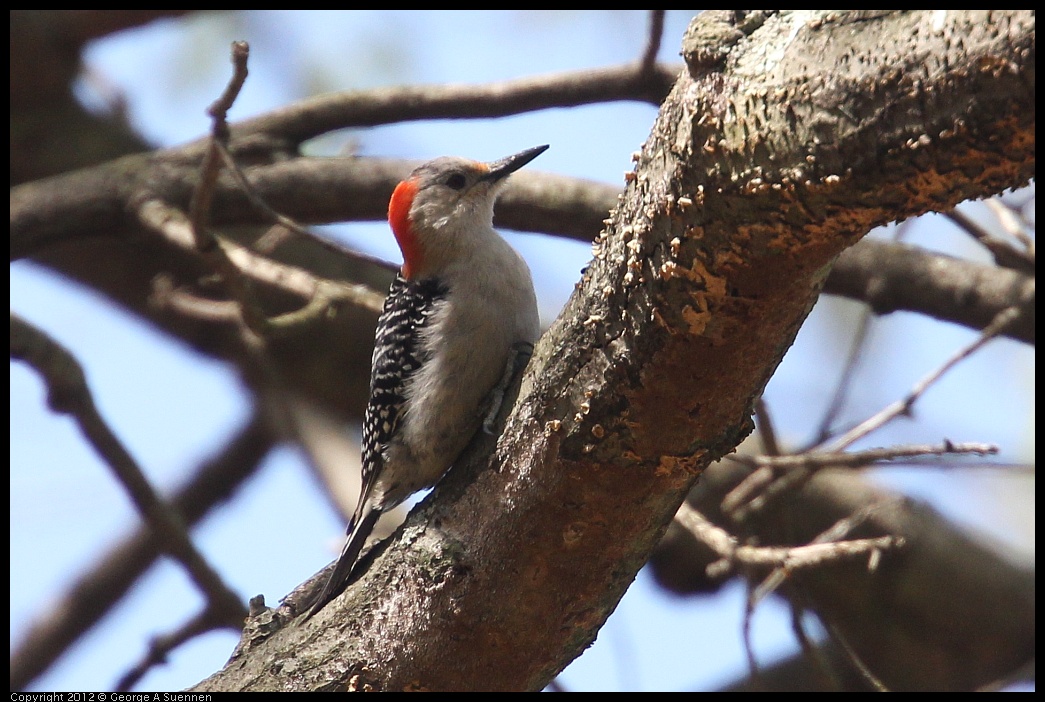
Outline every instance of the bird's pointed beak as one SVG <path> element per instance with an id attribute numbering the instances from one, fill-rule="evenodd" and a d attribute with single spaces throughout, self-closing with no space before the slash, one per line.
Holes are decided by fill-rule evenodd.
<path id="1" fill-rule="evenodd" d="M 523 167 L 549 148 L 549 145 L 543 145 L 534 147 L 496 161 L 486 164 L 489 170 L 487 174 L 483 177 L 483 180 L 494 182 L 499 181 Z"/>

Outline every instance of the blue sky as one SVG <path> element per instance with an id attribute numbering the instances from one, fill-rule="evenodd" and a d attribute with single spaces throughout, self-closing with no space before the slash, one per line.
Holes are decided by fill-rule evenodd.
<path id="1" fill-rule="evenodd" d="M 132 123 L 160 146 L 199 138 L 208 128 L 205 110 L 228 80 L 228 43 L 241 38 L 251 43 L 250 78 L 229 117 L 244 119 L 313 93 L 408 83 L 483 82 L 634 61 L 644 48 L 647 18 L 642 11 L 360 12 L 273 11 L 162 22 L 101 41 L 87 51 L 88 78 L 79 92 L 92 103 L 114 90 L 125 94 Z M 191 467 L 215 451 L 249 414 L 249 403 L 231 369 L 169 340 L 101 299 L 23 261 L 11 268 L 11 307 L 68 346 L 82 362 L 102 413 L 161 489 L 173 489 Z M 125 497 L 67 419 L 49 414 L 39 379 L 22 364 L 11 364 L 11 644 L 16 645 L 25 626 L 97 556 L 138 522 Z M 569 690 L 707 690 L 743 674 L 745 665 L 740 642 L 742 594 L 735 586 L 716 597 L 685 600 L 662 595 L 642 572 L 594 646 L 562 674 Z M 490 160 L 540 143 L 552 145 L 531 168 L 619 184 L 656 117 L 652 105 L 621 104 L 553 110 L 497 120 L 408 123 L 327 137 L 314 147 L 329 152 L 351 147 L 365 155 L 423 159 L 449 153 Z M 343 529 L 294 451 L 274 451 L 261 472 L 222 510 L 195 530 L 197 542 L 235 589 L 247 597 L 261 592 L 273 603 L 333 558 Z M 898 442 L 989 441 L 1003 446 L 1002 461 L 1030 460 L 1034 451 L 1034 354 L 1028 347 L 1001 339 L 961 365 L 923 398 L 914 419 L 898 422 L 866 445 Z M 43 690 L 106 690 L 144 651 L 149 637 L 172 629 L 200 604 L 182 571 L 165 561 L 153 569 L 129 598 L 32 689 Z M 974 470 L 887 469 L 876 477 L 926 499 L 985 536 L 1014 548 L 1014 557 L 1033 558 L 1033 476 Z M 832 299 L 819 304 L 765 394 L 785 440 L 801 442 L 831 393 L 857 304 Z M 903 313 L 876 321 L 869 354 L 847 416 L 856 420 L 896 399 L 974 334 Z M 590 255 L 590 246 L 540 236 L 507 234 L 531 264 L 546 325 L 557 314 Z M 211 634 L 174 652 L 168 664 L 149 673 L 140 690 L 184 689 L 222 666 L 236 641 L 231 634 Z M 793 650 L 787 613 L 771 602 L 757 612 L 754 628 L 757 654 L 764 663 Z M 328 234 L 398 262 L 398 253 L 384 223 L 327 227 Z M 914 243 L 987 260 L 956 230 L 937 218 L 911 227 Z M 669 10 L 660 59 L 674 62 L 690 12 Z M 256 558 L 258 544 L 280 555 L 279 563 Z"/>

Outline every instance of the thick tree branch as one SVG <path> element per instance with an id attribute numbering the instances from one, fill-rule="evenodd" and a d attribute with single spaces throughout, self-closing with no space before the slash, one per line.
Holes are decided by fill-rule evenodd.
<path id="1" fill-rule="evenodd" d="M 299 592 L 268 617 L 286 625 L 245 645 L 226 669 L 200 684 L 199 689 L 539 689 L 587 646 L 650 552 L 698 474 L 749 432 L 752 407 L 812 305 L 835 256 L 874 226 L 1022 184 L 1034 173 L 1033 13 L 908 12 L 862 15 L 798 12 L 760 15 L 758 21 L 733 13 L 705 13 L 694 22 L 684 50 L 691 67 L 665 102 L 629 186 L 596 248 L 596 256 L 563 314 L 538 346 L 507 427 L 492 455 L 481 442 L 408 520 L 396 539 L 376 550 L 366 572 L 347 593 L 306 624 L 294 620 Z M 718 38 L 713 53 L 703 44 L 710 26 Z"/>
<path id="2" fill-rule="evenodd" d="M 827 278 L 823 291 L 868 302 L 878 314 L 909 310 L 976 329 L 984 327 L 1000 309 L 1019 304 L 1033 304 L 1033 279 L 1011 270 L 966 261 L 902 244 L 865 239 L 841 254 Z M 248 169 L 250 186 L 273 208 L 302 221 L 320 223 L 335 221 L 384 219 L 388 194 L 417 162 L 392 160 L 299 158 L 292 161 Z M 99 232 L 119 232 L 128 195 L 112 185 L 123 161 L 89 171 L 21 186 L 12 191 L 12 258 Z M 535 231 L 590 242 L 620 192 L 614 186 L 545 173 L 519 173 L 498 203 L 497 225 L 518 230 Z M 217 184 L 215 220 L 223 225 L 264 224 L 272 219 L 253 205 L 237 184 L 227 179 Z M 164 169 L 178 175 L 165 186 L 151 185 L 170 202 L 186 202 L 195 169 Z M 1030 313 L 1004 335 L 1032 344 L 1035 340 L 1035 315 Z M 296 286 L 288 291 L 301 299 L 302 287 Z M 316 240 L 315 249 L 328 249 L 327 243 Z M 264 284 L 279 285 L 267 273 Z M 352 257 L 352 252 L 335 252 L 337 256 Z"/>
<path id="3" fill-rule="evenodd" d="M 1001 310 L 1014 306 L 1027 309 L 1015 325 L 1004 332 L 1005 336 L 1032 344 L 1036 341 L 1035 298 L 1035 279 L 1009 269 L 970 262 L 904 244 L 867 239 L 843 252 L 834 265 L 824 287 L 824 292 L 867 302 L 877 314 L 882 315 L 901 310 L 918 312 L 942 320 L 957 323 L 975 329 L 985 328 Z"/>
<path id="4" fill-rule="evenodd" d="M 302 142 L 333 130 L 417 120 L 493 118 L 544 109 L 617 101 L 639 101 L 659 105 L 673 84 L 680 68 L 660 65 L 645 67 L 641 64 L 630 64 L 617 67 L 543 75 L 483 85 L 407 86 L 375 90 L 332 93 L 302 101 L 235 126 L 231 136 L 244 149 L 276 140 L 285 140 L 294 151 Z"/>
<path id="5" fill-rule="evenodd" d="M 97 167 L 15 187 L 11 192 L 10 260 L 43 253 L 62 244 L 72 244 L 96 237 L 123 238 L 134 236 L 133 221 L 126 218 L 142 199 L 161 199 L 186 211 L 199 173 L 199 162 L 187 157 L 187 150 L 132 156 Z M 377 221 L 386 218 L 388 199 L 394 187 L 420 163 L 406 160 L 358 158 L 304 158 L 245 169 L 252 191 L 276 211 L 306 224 L 346 221 Z M 526 231 L 537 231 L 590 242 L 619 196 L 619 188 L 554 174 L 521 172 L 515 175 L 498 202 L 496 226 Z M 273 215 L 257 207 L 232 176 L 223 176 L 214 184 L 213 225 L 272 225 Z"/>
<path id="6" fill-rule="evenodd" d="M 859 63 L 873 75 L 861 83 L 852 58 L 838 54 L 853 41 L 831 35 L 840 23 L 861 38 L 891 15 L 836 17 L 750 15 L 717 21 L 719 41 L 686 46 L 695 78 L 664 122 L 693 123 L 692 133 L 675 133 L 670 148 L 652 153 L 667 159 L 701 149 L 715 162 L 705 178 L 680 167 L 678 186 L 666 187 L 647 153 L 632 184 L 631 198 L 641 197 L 653 220 L 679 216 L 672 238 L 649 237 L 634 202 L 603 247 L 604 267 L 617 260 L 633 267 L 610 278 L 588 277 L 585 290 L 595 298 L 610 288 L 603 309 L 571 308 L 587 322 L 578 338 L 589 341 L 586 376 L 576 379 L 577 387 L 604 372 L 657 376 L 647 354 L 662 342 L 638 332 L 622 338 L 605 320 L 642 320 L 647 312 L 677 335 L 702 336 L 717 345 L 759 322 L 758 299 L 798 268 L 798 274 L 834 247 L 828 236 L 842 228 L 851 240 L 867 223 L 947 207 L 963 197 L 982 196 L 1021 182 L 1033 171 L 1033 28 L 1000 25 L 1004 18 L 1020 21 L 1024 14 L 911 13 L 895 16 L 911 24 L 882 35 L 909 33 L 910 50 L 885 51 Z M 185 204 L 198 167 L 191 149 L 141 157 L 12 193 L 12 256 L 41 251 L 40 259 L 74 274 L 210 353 L 234 357 L 219 325 L 151 309 L 146 304 L 157 272 L 170 272 L 178 282 L 195 282 L 202 268 L 194 257 L 141 234 L 134 217 L 143 192 L 162 194 L 169 203 Z M 252 181 L 278 209 L 308 222 L 383 217 L 387 194 L 412 164 L 385 164 L 364 159 L 270 161 L 291 142 L 331 128 L 339 115 L 367 115 L 355 109 L 362 94 L 343 95 L 277 114 L 273 134 L 250 132 L 240 151 L 262 163 L 249 169 Z M 275 352 L 291 369 L 298 387 L 348 413 L 362 406 L 366 374 L 345 374 L 345 368 L 367 368 L 370 349 L 357 330 L 373 328 L 373 317 L 352 309 L 338 313 L 338 325 L 300 342 L 286 341 Z M 542 176 L 526 180 L 521 176 L 502 202 L 498 224 L 590 239 L 617 198 L 617 189 Z M 632 421 L 628 416 L 604 420 L 605 412 L 627 409 L 633 397 L 615 402 L 588 388 L 564 399 L 548 424 L 551 434 L 524 451 L 531 456 L 562 432 L 583 433 L 587 419 L 592 453 L 607 436 L 620 448 L 633 450 L 610 422 Z M 764 268 L 779 276 L 753 296 L 740 268 L 715 270 L 729 258 L 766 243 L 770 228 L 781 226 L 785 232 L 775 243 L 791 244 L 795 231 L 813 256 L 773 258 Z M 387 281 L 308 242 L 294 242 L 309 251 L 307 268 L 332 279 Z M 231 181 L 218 183 L 219 210 L 233 223 L 265 223 Z M 417 118 L 446 109 L 444 91 L 410 89 L 383 93 L 369 109 L 377 115 L 382 99 L 406 108 L 405 96 L 430 101 L 411 114 Z M 748 44 L 772 29 L 787 37 L 778 54 L 747 52 Z M 523 105 L 561 100 L 570 83 L 556 80 L 538 100 L 522 82 Z M 505 109 L 513 100 L 479 88 L 470 92 L 480 109 Z M 738 248 L 721 249 L 725 238 L 694 251 L 694 240 L 732 227 Z M 780 64 L 756 66 L 755 81 L 748 85 L 743 58 L 747 54 L 778 57 Z M 678 396 L 663 397 L 654 390 L 634 397 L 651 408 L 683 406 Z M 876 269 L 876 284 L 857 283 L 884 310 L 880 287 L 893 279 Z M 278 309 L 300 305 L 300 299 L 274 287 L 266 301 Z M 583 519 L 574 519 L 562 534 L 564 544 L 584 543 Z M 975 289 L 985 308 L 1026 285 L 1024 281 L 986 295 Z M 671 313 L 678 301 L 674 284 L 690 297 L 681 308 L 683 331 Z M 997 31 L 999 46 L 985 48 L 978 28 Z M 727 322 L 751 299 L 749 318 L 734 328 Z M 797 60 L 812 65 L 812 92 L 806 75 L 793 70 Z M 802 127 L 789 132 L 771 119 L 776 113 Z M 648 451 L 632 457 L 640 471 L 649 465 Z M 763 190 L 776 188 L 788 195 L 783 205 Z M 660 295 L 665 303 L 642 306 L 640 297 Z M 741 281 L 723 297 L 715 283 Z M 702 118 L 727 120 L 701 133 Z M 736 136 L 743 127 L 750 135 L 738 149 Z M 538 469 L 563 469 L 550 457 Z M 877 189 L 866 176 L 881 167 Z M 571 388 L 569 373 L 560 373 L 561 388 Z M 695 29 L 717 25 L 712 14 Z M 312 113 L 322 115 L 315 125 L 304 124 Z M 631 366 L 622 357 L 630 352 L 638 358 Z M 858 213 L 848 220 L 838 206 Z M 747 262 L 757 269 L 761 251 Z M 950 25 L 957 18 L 977 26 Z M 792 96 L 780 102 L 777 89 Z M 770 87 L 757 85 L 763 73 Z"/>

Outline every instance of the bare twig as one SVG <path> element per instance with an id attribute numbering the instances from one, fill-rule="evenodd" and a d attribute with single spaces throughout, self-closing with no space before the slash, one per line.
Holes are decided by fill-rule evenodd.
<path id="1" fill-rule="evenodd" d="M 846 517 L 840 519 L 834 524 L 819 534 L 809 542 L 810 546 L 815 545 L 847 543 L 851 544 L 856 542 L 842 542 L 846 537 L 859 526 L 866 522 L 874 513 L 882 508 L 882 503 L 874 503 L 862 507 Z M 785 564 L 775 568 L 762 581 L 754 591 L 752 597 L 756 603 L 762 600 L 781 586 L 796 568 L 793 564 Z M 868 571 L 872 572 L 876 569 L 880 552 L 873 547 L 869 553 Z M 900 546 L 904 543 L 901 537 L 893 537 L 892 546 Z M 882 541 L 883 544 L 889 544 L 889 541 Z"/>
<path id="2" fill-rule="evenodd" d="M 1021 307 L 1013 306 L 1000 311 L 974 342 L 961 349 L 939 367 L 919 381 L 906 397 L 891 404 L 849 431 L 827 444 L 818 447 L 819 452 L 827 453 L 840 451 L 901 415 L 908 414 L 913 405 L 930 387 L 959 362 L 972 354 L 1019 319 L 1024 312 Z"/>
<path id="3" fill-rule="evenodd" d="M 738 521 L 746 519 L 754 512 L 762 509 L 769 500 L 806 481 L 814 471 L 825 467 L 860 468 L 879 462 L 913 457 L 961 453 L 994 454 L 998 452 L 998 446 L 976 443 L 954 443 L 947 441 L 939 445 L 913 445 L 871 449 L 857 452 L 843 452 L 809 451 L 798 454 L 775 456 L 757 456 L 733 455 L 726 457 L 731 461 L 744 464 L 754 468 L 753 472 L 722 499 L 722 510 Z"/>
<path id="4" fill-rule="evenodd" d="M 856 369 L 863 355 L 872 323 L 875 318 L 870 307 L 862 307 L 859 316 L 844 367 L 815 435 L 814 443 L 821 443 L 831 435 L 831 430 L 847 399 L 854 380 L 856 376 Z"/>
<path id="5" fill-rule="evenodd" d="M 961 228 L 991 252 L 997 264 L 1004 267 L 1013 269 L 1031 275 L 1035 273 L 1035 264 L 1034 257 L 1026 250 L 1021 251 L 1006 241 L 997 237 L 982 227 L 972 219 L 959 210 L 956 209 L 944 215 Z"/>
<path id="6" fill-rule="evenodd" d="M 234 68 L 232 76 L 223 93 L 207 110 L 207 114 L 211 116 L 220 130 L 220 140 L 226 143 L 228 138 L 227 121 L 227 113 L 235 102 L 244 84 L 248 74 L 249 44 L 244 41 L 234 41 L 231 46 L 231 59 Z"/>
<path id="7" fill-rule="evenodd" d="M 227 169 L 232 175 L 240 189 L 254 206 L 269 216 L 278 226 L 256 241 L 253 248 L 263 254 L 271 253 L 285 238 L 277 233 L 281 228 L 315 243 L 337 255 L 391 270 L 397 269 L 395 265 L 361 252 L 346 249 L 322 237 L 317 236 L 291 218 L 280 213 L 270 206 L 251 184 L 249 180 L 229 150 L 227 144 L 219 141 L 215 144 Z"/>
<path id="8" fill-rule="evenodd" d="M 737 546 L 725 558 L 708 566 L 708 575 L 714 578 L 720 578 L 735 567 L 756 568 L 779 568 L 785 571 L 793 571 L 820 566 L 828 562 L 833 562 L 843 559 L 862 557 L 872 558 L 877 551 L 901 546 L 904 542 L 897 537 L 889 536 L 824 543 L 814 543 L 803 546 L 785 547 L 751 546 Z M 752 595 L 753 602 L 757 603 L 770 591 L 769 587 L 756 589 Z"/>
<path id="9" fill-rule="evenodd" d="M 174 631 L 164 635 L 158 635 L 151 638 L 148 649 L 140 661 L 135 665 L 116 682 L 114 690 L 118 692 L 124 692 L 128 691 L 141 680 L 150 669 L 166 663 L 167 655 L 181 644 L 207 632 L 212 629 L 202 613 L 194 617 L 180 626 Z"/>
<path id="10" fill-rule="evenodd" d="M 831 399 L 815 434 L 814 444 L 821 443 L 831 435 L 831 430 L 845 403 L 856 374 L 856 370 L 863 354 L 873 321 L 872 308 L 868 306 L 861 309 L 844 367 Z M 903 239 L 909 225 L 909 220 L 894 228 L 893 242 L 897 242 Z"/>
<path id="11" fill-rule="evenodd" d="M 813 543 L 803 546 L 751 546 L 739 544 L 733 536 L 713 523 L 685 502 L 676 515 L 676 521 L 690 532 L 696 539 L 716 553 L 721 558 L 708 566 L 708 575 L 717 578 L 730 571 L 739 568 L 748 570 L 779 567 L 789 570 L 795 570 L 814 567 L 841 559 L 862 556 L 870 556 L 875 550 L 890 549 L 902 545 L 903 539 L 891 536 L 845 541 L 836 541 Z M 755 597 L 753 601 L 757 603 L 762 597 Z"/>
<path id="12" fill-rule="evenodd" d="M 665 10 L 649 10 L 649 27 L 647 37 L 647 44 L 639 63 L 639 69 L 640 73 L 645 74 L 651 73 L 655 70 L 656 58 L 660 48 L 663 34 L 665 14 Z"/>
<path id="13" fill-rule="evenodd" d="M 217 243 L 209 231 L 208 226 L 215 184 L 220 173 L 220 155 L 218 143 L 227 143 L 229 136 L 229 129 L 226 119 L 227 113 L 241 90 L 247 75 L 247 61 L 249 54 L 249 46 L 244 42 L 233 42 L 232 49 L 233 74 L 222 95 L 206 110 L 212 119 L 212 130 L 207 149 L 200 169 L 199 179 L 190 203 L 190 217 L 197 248 L 202 252 L 208 252 L 217 248 Z"/>
<path id="14" fill-rule="evenodd" d="M 764 454 L 773 456 L 781 454 L 781 449 L 776 434 L 768 406 L 763 397 L 759 397 L 755 403 L 755 408 L 756 425 L 759 431 L 759 436 L 761 440 Z"/>
<path id="15" fill-rule="evenodd" d="M 245 42 L 234 42 L 232 46 L 234 73 L 226 90 L 207 112 L 213 117 L 212 131 L 197 187 L 192 198 L 192 214 L 189 224 L 195 243 L 202 254 L 210 259 L 240 311 L 242 349 L 250 360 L 245 366 L 260 379 L 256 387 L 264 390 L 259 398 L 260 404 L 267 412 L 268 422 L 285 436 L 296 438 L 310 464 L 318 470 L 318 459 L 309 451 L 309 443 L 302 439 L 303 434 L 298 415 L 290 405 L 287 383 L 280 369 L 267 352 L 269 343 L 275 335 L 287 333 L 312 322 L 335 309 L 338 301 L 349 300 L 376 311 L 381 308 L 383 298 L 364 286 L 340 285 L 291 267 L 280 265 L 243 247 L 220 241 L 207 231 L 208 212 L 218 167 L 225 160 L 243 184 L 247 182 L 228 152 L 229 129 L 224 117 L 245 81 L 248 48 Z M 263 277 L 283 287 L 295 287 L 307 302 L 302 308 L 271 318 L 267 317 L 257 301 L 250 284 L 253 279 Z M 184 216 L 178 211 L 154 200 L 147 200 L 138 207 L 138 217 L 171 240 L 184 239 Z M 187 301 L 183 294 L 179 302 L 183 310 L 201 306 Z M 250 186 L 245 189 L 251 199 L 260 199 Z M 289 226 L 296 227 L 295 222 L 276 216 Z M 267 206 L 262 208 L 268 216 L 275 212 Z M 247 268 L 253 272 L 251 276 L 242 274 Z"/>
<path id="16" fill-rule="evenodd" d="M 999 198 L 991 198 L 984 201 L 985 206 L 994 214 L 1000 227 L 1010 236 L 1018 241 L 1023 247 L 1023 253 L 1033 265 L 1035 260 L 1035 244 L 1034 239 L 1026 233 L 1029 226 L 1023 213 Z"/>
<path id="17" fill-rule="evenodd" d="M 139 662 L 135 665 L 117 681 L 114 689 L 118 692 L 127 692 L 141 680 L 150 669 L 166 663 L 168 654 L 182 644 L 196 637 L 221 627 L 220 621 L 215 619 L 214 614 L 208 607 L 169 633 L 152 637 L 147 651 Z"/>
<path id="18" fill-rule="evenodd" d="M 253 189 L 227 149 L 230 131 L 225 117 L 246 80 L 249 48 L 246 42 L 232 42 L 233 74 L 223 94 L 207 110 L 213 121 L 211 137 L 201 166 L 199 181 L 191 199 L 189 226 L 196 249 L 208 259 L 219 273 L 242 315 L 242 320 L 257 337 L 255 344 L 274 332 L 283 331 L 316 318 L 338 301 L 348 300 L 375 310 L 380 310 L 382 297 L 362 286 L 339 285 L 316 277 L 302 270 L 276 264 L 269 259 L 249 252 L 246 248 L 220 242 L 209 230 L 208 225 L 215 186 L 222 164 L 226 165 L 250 200 L 281 225 L 296 232 L 308 234 L 297 223 L 273 210 Z M 270 320 L 259 305 L 248 281 L 263 277 L 285 287 L 294 287 L 302 293 L 307 303 L 303 308 Z M 139 208 L 140 218 L 153 224 L 153 229 L 167 233 L 169 239 L 178 238 L 175 230 L 181 219 L 177 211 L 158 212 L 159 202 L 146 200 Z M 216 310 L 209 301 L 189 301 L 184 294 L 179 296 L 180 308 L 213 314 Z M 295 287 L 287 280 L 292 277 L 298 279 Z M 243 275 L 246 270 L 252 270 L 253 276 Z M 221 312 L 228 313 L 226 306 Z"/>
<path id="19" fill-rule="evenodd" d="M 226 626 L 238 629 L 247 612 L 242 602 L 192 544 L 180 515 L 159 498 L 137 463 L 97 411 L 80 365 L 71 353 L 43 332 L 11 313 L 11 356 L 29 363 L 43 378 L 48 388 L 48 403 L 54 411 L 72 416 L 91 445 L 112 470 L 145 520 L 160 539 L 168 552 L 184 566 Z"/>
<path id="20" fill-rule="evenodd" d="M 842 690 L 842 685 L 839 677 L 821 648 L 811 639 L 804 624 L 804 617 L 805 609 L 792 600 L 790 603 L 791 625 L 792 632 L 799 644 L 803 656 L 812 663 L 814 671 L 823 678 L 823 689 Z"/>
<path id="21" fill-rule="evenodd" d="M 887 687 L 881 679 L 874 674 L 850 644 L 840 630 L 829 621 L 824 621 L 824 624 L 831 638 L 839 644 L 845 655 L 865 681 L 871 686 L 873 690 L 880 692 L 885 692 L 889 691 Z"/>
<path id="22" fill-rule="evenodd" d="M 263 338 L 268 330 L 268 321 L 247 283 L 209 228 L 210 213 L 216 185 L 223 161 L 219 144 L 228 142 L 229 128 L 226 120 L 227 112 L 237 97 L 246 79 L 249 48 L 246 42 L 233 42 L 232 49 L 233 74 L 222 95 L 207 110 L 212 119 L 212 129 L 199 173 L 199 177 L 190 202 L 190 224 L 196 248 L 218 273 L 232 297 L 239 305 L 242 315 L 242 320 L 253 333 Z"/>
<path id="23" fill-rule="evenodd" d="M 748 579 L 745 583 L 747 594 L 742 625 L 742 639 L 750 675 L 753 685 L 756 689 L 764 689 L 759 665 L 755 655 L 752 637 L 752 625 L 755 607 L 752 588 L 753 584 Z"/>
<path id="24" fill-rule="evenodd" d="M 162 541 L 147 525 L 143 525 L 96 560 L 91 567 L 70 579 L 68 589 L 56 598 L 50 611 L 33 621 L 18 644 L 12 646 L 10 665 L 12 689 L 24 689 L 119 602 L 137 580 L 162 554 Z M 171 498 L 170 502 L 190 525 L 197 523 L 215 506 L 224 500 L 253 473 L 275 441 L 273 434 L 260 416 L 255 415 L 228 443 L 222 451 L 195 470 L 191 481 Z"/>
<path id="25" fill-rule="evenodd" d="M 769 468 L 777 470 L 816 469 L 825 467 L 842 468 L 861 468 L 876 463 L 914 457 L 953 454 L 965 454 L 992 455 L 998 453 L 999 449 L 996 445 L 970 442 L 954 443 L 946 441 L 942 444 L 930 445 L 905 445 L 850 452 L 811 452 L 776 456 L 770 455 L 753 456 L 737 454 L 726 456 L 727 459 L 748 465 L 754 468 Z"/>
<path id="26" fill-rule="evenodd" d="M 268 285 L 300 298 L 307 303 L 310 310 L 313 305 L 327 305 L 337 301 L 344 301 L 379 313 L 383 303 L 383 295 L 363 285 L 340 283 L 321 278 L 303 268 L 283 264 L 254 252 L 248 248 L 224 239 L 221 244 L 226 259 L 235 270 L 237 276 L 248 277 L 252 282 Z M 187 250 L 194 250 L 194 240 L 190 223 L 183 213 L 158 200 L 147 200 L 138 205 L 137 216 L 142 224 L 174 245 Z M 229 313 L 228 304 L 238 307 L 238 303 L 213 303 L 196 306 L 189 304 L 179 307 L 200 317 L 226 318 Z M 268 320 L 269 331 L 297 317 L 284 316 Z M 192 302 L 187 297 L 172 301 L 178 304 Z M 158 295 L 166 292 L 160 288 Z"/>
<path id="27" fill-rule="evenodd" d="M 872 508 L 866 509 L 838 522 L 807 545 L 792 547 L 760 547 L 740 545 L 731 534 L 714 525 L 687 502 L 682 505 L 675 518 L 677 522 L 721 558 L 707 566 L 708 576 L 716 578 L 731 570 L 740 569 L 747 571 L 769 567 L 774 569 L 763 583 L 757 587 L 749 580 L 742 631 L 746 655 L 753 680 L 758 683 L 759 669 L 751 641 L 751 625 L 754 609 L 761 600 L 795 570 L 814 568 L 827 563 L 859 557 L 867 557 L 872 570 L 881 551 L 903 547 L 904 539 L 894 536 L 848 540 L 840 540 L 866 518 Z"/>
<path id="28" fill-rule="evenodd" d="M 861 578 L 857 572 L 837 576 L 833 572 L 809 571 L 778 592 L 790 602 L 839 628 L 858 648 L 861 658 L 890 685 L 937 689 L 956 679 L 952 666 L 962 666 L 960 688 L 981 686 L 1034 654 L 1033 608 L 1034 604 L 1034 569 L 1017 565 L 959 528 L 925 503 L 876 486 L 853 471 L 816 472 L 809 487 L 796 492 L 745 524 L 744 534 L 761 543 L 806 543 L 865 504 L 880 505 L 855 535 L 895 534 L 907 542 L 902 557 L 886 557 L 876 578 Z M 667 540 L 652 563 L 658 582 L 678 594 L 704 592 L 711 584 L 704 572 L 714 553 L 688 535 Z M 719 508 L 723 497 L 747 475 L 746 469 L 731 461 L 712 465 L 688 498 L 697 510 L 725 529 L 734 530 Z M 774 672 L 778 664 L 762 661 L 761 676 L 772 690 L 797 675 L 809 689 L 818 688 L 809 666 L 792 658 L 792 664 L 800 668 L 781 677 Z M 862 685 L 850 677 L 851 671 L 831 653 L 833 668 L 848 690 Z M 927 669 L 922 664 L 928 656 L 943 663 Z M 970 652 L 967 641 L 979 641 L 977 652 Z M 873 631 L 869 631 L 867 613 L 873 611 Z M 926 593 L 931 593 L 933 605 L 925 608 Z M 697 567 L 685 575 L 685 562 Z M 968 592 L 981 592 L 981 597 L 969 599 Z"/>
<path id="29" fill-rule="evenodd" d="M 233 126 L 233 140 L 246 148 L 260 141 L 282 140 L 293 146 L 331 131 L 347 128 L 433 119 L 474 119 L 499 117 L 544 109 L 617 101 L 636 101 L 659 105 L 668 93 L 679 73 L 681 67 L 656 64 L 638 78 L 634 62 L 615 67 L 540 75 L 515 80 L 476 85 L 449 85 L 411 86 L 331 93 L 308 99 Z"/>

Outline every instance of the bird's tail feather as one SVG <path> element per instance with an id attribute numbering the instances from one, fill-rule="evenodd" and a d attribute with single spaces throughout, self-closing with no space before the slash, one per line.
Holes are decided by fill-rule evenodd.
<path id="1" fill-rule="evenodd" d="M 306 621 L 317 613 L 344 590 L 352 576 L 363 546 L 381 514 L 379 510 L 365 509 L 360 518 L 353 523 L 348 540 L 327 582 L 306 617 Z"/>

